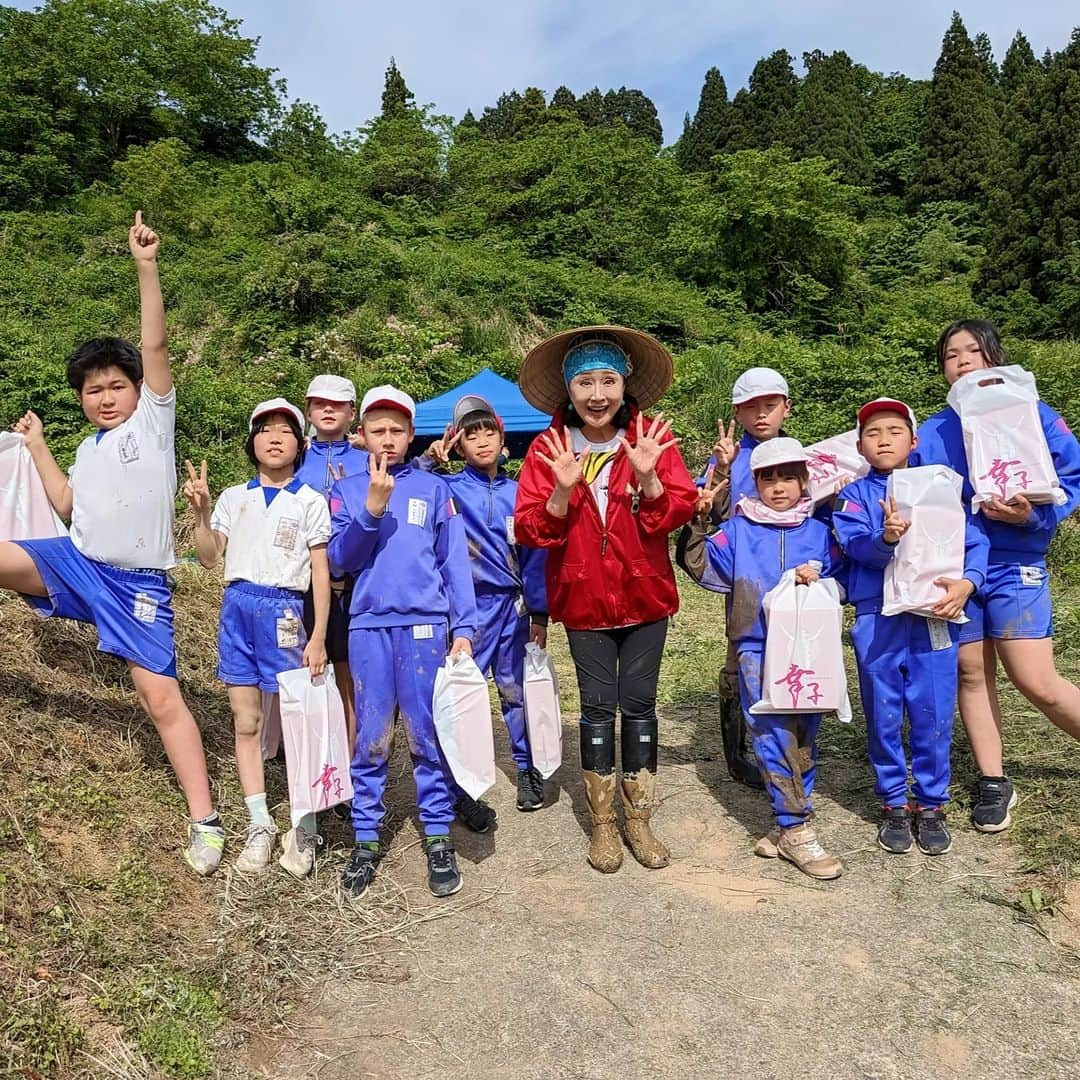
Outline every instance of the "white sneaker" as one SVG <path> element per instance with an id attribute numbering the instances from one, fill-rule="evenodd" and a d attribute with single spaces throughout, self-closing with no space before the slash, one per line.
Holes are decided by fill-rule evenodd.
<path id="1" fill-rule="evenodd" d="M 268 826 L 251 824 L 248 829 L 246 842 L 235 863 L 235 868 L 242 872 L 255 872 L 263 870 L 267 867 L 272 856 L 278 829 L 273 825 Z"/>
<path id="2" fill-rule="evenodd" d="M 310 873 L 314 865 L 316 848 L 323 842 L 321 835 L 309 833 L 301 827 L 295 827 L 285 834 L 283 841 L 283 851 L 278 861 L 285 870 L 297 878 L 303 878 Z"/>
<path id="3" fill-rule="evenodd" d="M 185 858 L 189 865 L 201 876 L 209 876 L 218 868 L 223 854 L 225 838 L 223 828 L 207 826 L 191 822 L 189 826 L 188 834 L 189 844 L 185 852 Z"/>

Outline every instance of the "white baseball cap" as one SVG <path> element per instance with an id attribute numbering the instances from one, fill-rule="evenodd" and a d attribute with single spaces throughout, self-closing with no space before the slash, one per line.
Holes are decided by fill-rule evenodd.
<path id="1" fill-rule="evenodd" d="M 807 454 L 803 446 L 798 440 L 787 437 L 778 437 L 762 441 L 752 452 L 750 462 L 751 471 L 755 473 L 759 470 L 789 463 L 806 463 L 808 459 Z"/>
<path id="2" fill-rule="evenodd" d="M 349 402 L 355 404 L 357 397 L 355 385 L 350 379 L 331 374 L 321 374 L 312 379 L 307 388 L 305 395 L 306 399 L 316 398 L 336 402 Z"/>
<path id="3" fill-rule="evenodd" d="M 452 423 L 455 428 L 460 425 L 465 416 L 475 412 L 487 413 L 497 420 L 498 418 L 493 407 L 488 400 L 478 395 L 464 395 L 455 403 L 452 415 Z"/>
<path id="4" fill-rule="evenodd" d="M 896 399 L 881 397 L 864 404 L 859 410 L 857 416 L 857 425 L 860 432 L 870 418 L 877 413 L 886 412 L 894 412 L 908 417 L 913 433 L 918 426 L 914 412 L 907 404 Z"/>
<path id="5" fill-rule="evenodd" d="M 295 419 L 299 427 L 303 430 L 304 424 L 304 417 L 300 410 L 283 397 L 277 397 L 263 402 L 257 405 L 252 412 L 249 423 L 249 427 L 253 427 L 258 418 L 272 413 L 279 412 L 288 414 Z"/>
<path id="6" fill-rule="evenodd" d="M 366 392 L 362 400 L 360 410 L 361 419 L 370 410 L 374 408 L 386 408 L 398 411 L 406 415 L 411 423 L 415 418 L 415 403 L 412 397 L 392 385 L 386 384 L 371 389 Z"/>
<path id="7" fill-rule="evenodd" d="M 757 398 L 773 395 L 780 395 L 786 398 L 790 396 L 788 385 L 783 376 L 773 369 L 765 367 L 755 367 L 743 372 L 736 381 L 732 390 L 732 405 L 740 405 Z"/>

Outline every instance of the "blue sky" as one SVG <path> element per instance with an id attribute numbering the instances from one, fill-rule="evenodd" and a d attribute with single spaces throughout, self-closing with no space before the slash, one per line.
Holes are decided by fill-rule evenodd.
<path id="1" fill-rule="evenodd" d="M 414 0 L 392 3 L 363 0 L 217 0 L 232 16 L 243 19 L 245 35 L 261 37 L 260 63 L 277 68 L 288 83 L 290 96 L 316 103 L 334 132 L 357 128 L 378 111 L 383 73 L 392 54 L 418 100 L 459 118 L 469 106 L 478 114 L 504 90 L 536 85 L 550 93 L 562 82 L 578 94 L 598 84 L 602 89 L 623 84 L 644 90 L 657 103 L 667 143 L 679 136 L 684 112 L 695 110 L 705 69 L 719 66 L 732 93 L 745 82 L 756 59 L 780 47 L 800 58 L 803 51 L 843 49 L 871 69 L 929 76 L 954 7 L 959 7 L 970 34 L 987 31 L 999 60 L 1019 27 L 1037 52 L 1064 47 L 1080 12 L 1074 3 L 1028 0 L 1023 4 L 1001 0 L 907 0 L 903 4 L 853 0 L 747 0 L 737 3 L 694 0 L 543 0 Z"/>

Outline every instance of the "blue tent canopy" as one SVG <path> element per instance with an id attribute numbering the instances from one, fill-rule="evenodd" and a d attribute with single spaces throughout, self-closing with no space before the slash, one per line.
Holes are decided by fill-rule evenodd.
<path id="1" fill-rule="evenodd" d="M 418 440 L 425 443 L 441 435 L 451 421 L 453 407 L 459 398 L 467 394 L 479 395 L 489 401 L 504 424 L 508 444 L 515 455 L 523 453 L 532 436 L 550 427 L 550 417 L 530 405 L 522 395 L 517 385 L 487 367 L 456 387 L 417 405 L 415 427 Z"/>

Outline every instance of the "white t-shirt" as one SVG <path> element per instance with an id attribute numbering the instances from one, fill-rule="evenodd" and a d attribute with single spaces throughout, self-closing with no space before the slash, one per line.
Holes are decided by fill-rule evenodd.
<path id="1" fill-rule="evenodd" d="M 212 513 L 211 528 L 228 538 L 224 569 L 225 581 L 240 581 L 303 592 L 308 589 L 311 579 L 310 547 L 329 542 L 331 522 L 327 501 L 321 493 L 295 479 L 281 489 L 265 489 L 254 479 L 248 483 L 234 486 L 222 492 Z M 275 492 L 268 505 L 266 500 L 267 492 Z"/>
<path id="2" fill-rule="evenodd" d="M 143 384 L 136 411 L 116 428 L 88 437 L 80 445 L 68 477 L 73 499 L 70 537 L 76 548 L 90 559 L 127 569 L 168 569 L 176 564 L 173 542 L 174 507 L 177 487 L 175 452 L 175 387 L 162 397 Z"/>
<path id="3" fill-rule="evenodd" d="M 595 498 L 602 522 L 606 522 L 606 512 L 609 496 L 609 482 L 612 464 L 615 454 L 621 446 L 619 439 L 625 436 L 625 429 L 620 429 L 612 439 L 603 443 L 591 442 L 579 428 L 571 428 L 572 448 L 575 455 L 582 460 L 583 477 L 588 484 Z"/>

